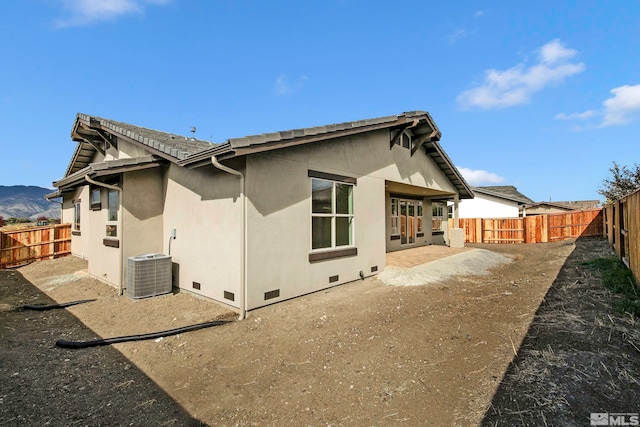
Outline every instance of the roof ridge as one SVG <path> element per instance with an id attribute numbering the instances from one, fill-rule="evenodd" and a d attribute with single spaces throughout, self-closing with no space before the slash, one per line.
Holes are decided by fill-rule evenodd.
<path id="1" fill-rule="evenodd" d="M 145 127 L 96 116 L 89 115 L 84 113 L 77 113 L 77 119 L 90 123 L 92 119 L 100 122 L 100 125 L 127 137 L 180 160 L 187 158 L 188 156 L 207 149 L 217 144 L 198 139 Z M 187 149 L 185 145 L 192 146 L 192 150 Z M 164 136 L 165 140 L 163 142 L 159 136 Z M 171 144 L 174 140 L 177 144 Z"/>

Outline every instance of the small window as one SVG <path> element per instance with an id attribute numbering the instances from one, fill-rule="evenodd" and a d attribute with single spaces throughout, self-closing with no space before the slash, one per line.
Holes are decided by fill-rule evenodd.
<path id="1" fill-rule="evenodd" d="M 109 190 L 108 195 L 108 206 L 106 232 L 106 236 L 111 237 L 117 237 L 117 227 L 119 204 L 119 192 L 115 190 Z"/>
<path id="2" fill-rule="evenodd" d="M 403 148 L 409 148 L 411 139 L 410 136 L 405 133 L 403 133 L 401 137 L 402 143 L 403 144 L 401 144 Z"/>
<path id="3" fill-rule="evenodd" d="M 416 228 L 416 232 L 419 233 L 423 233 L 423 209 L 422 202 L 418 201 L 417 203 L 417 207 Z"/>
<path id="4" fill-rule="evenodd" d="M 79 200 L 74 202 L 74 215 L 73 230 L 76 231 L 80 231 L 80 225 L 81 215 L 80 217 L 81 211 L 81 204 Z"/>
<path id="5" fill-rule="evenodd" d="M 312 222 L 312 250 L 321 249 L 329 249 L 347 246 L 353 246 L 354 242 L 353 238 L 354 216 L 353 191 L 354 184 L 312 178 L 311 182 L 312 188 Z"/>
<path id="6" fill-rule="evenodd" d="M 99 188 L 97 188 L 91 190 L 90 206 L 91 210 L 100 210 L 101 208 L 101 192 Z"/>

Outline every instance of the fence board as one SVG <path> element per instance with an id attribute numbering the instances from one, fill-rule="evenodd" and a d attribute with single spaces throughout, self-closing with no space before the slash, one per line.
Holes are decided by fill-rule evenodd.
<path id="1" fill-rule="evenodd" d="M 607 205 L 604 209 L 604 216 L 603 225 L 605 233 L 609 243 L 614 249 L 617 256 L 621 258 L 633 273 L 637 283 L 640 284 L 640 189 L 633 193 L 613 203 Z"/>
<path id="2" fill-rule="evenodd" d="M 71 253 L 71 224 L 56 224 L 56 225 L 4 231 L 0 231 L 0 268 L 16 267 L 35 260 L 56 258 L 67 255 Z"/>
<path id="3" fill-rule="evenodd" d="M 538 215 L 515 218 L 462 218 L 458 220 L 458 228 L 464 229 L 465 242 L 470 243 L 537 243 L 564 240 L 585 236 L 604 236 L 602 214 L 602 209 L 582 211 L 574 211 L 563 213 Z M 454 220 L 449 219 L 449 228 L 454 228 Z"/>

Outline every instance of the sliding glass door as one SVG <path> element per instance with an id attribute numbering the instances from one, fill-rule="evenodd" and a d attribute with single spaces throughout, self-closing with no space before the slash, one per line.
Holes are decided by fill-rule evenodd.
<path id="1" fill-rule="evenodd" d="M 416 237 L 418 234 L 422 234 L 423 213 L 421 201 L 402 199 L 398 199 L 392 198 L 392 232 L 398 228 L 394 227 L 395 220 L 395 210 L 399 204 L 399 213 L 398 218 L 400 225 L 400 240 L 402 245 L 411 245 L 416 243 Z"/>

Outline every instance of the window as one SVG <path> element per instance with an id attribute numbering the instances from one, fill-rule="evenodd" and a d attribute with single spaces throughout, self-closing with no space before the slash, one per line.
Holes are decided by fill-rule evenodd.
<path id="1" fill-rule="evenodd" d="M 400 145 L 404 148 L 410 149 L 411 145 L 412 134 L 410 130 L 406 130 L 402 132 L 402 134 L 396 139 L 395 143 L 396 145 Z M 393 133 L 392 134 L 392 138 L 394 138 L 395 137 Z"/>
<path id="2" fill-rule="evenodd" d="M 446 224 L 446 218 L 444 214 L 445 210 L 444 209 L 444 204 L 436 202 L 432 203 L 432 231 L 444 231 L 444 227 Z"/>
<path id="3" fill-rule="evenodd" d="M 392 209 L 391 216 L 391 240 L 395 240 L 400 239 L 401 245 L 416 243 L 416 237 L 424 237 L 423 224 L 423 205 L 421 201 L 410 199 L 391 198 Z"/>
<path id="4" fill-rule="evenodd" d="M 80 200 L 76 200 L 78 201 L 74 201 L 74 218 L 73 227 L 74 231 L 80 231 L 80 222 L 81 216 L 80 218 L 81 209 L 81 205 Z"/>
<path id="5" fill-rule="evenodd" d="M 391 235 L 399 235 L 399 230 L 398 226 L 399 222 L 399 212 L 398 207 L 399 203 L 398 199 L 392 197 L 391 202 Z"/>
<path id="6" fill-rule="evenodd" d="M 312 250 L 323 249 L 330 249 L 347 246 L 353 246 L 354 211 L 353 206 L 353 184 L 321 179 L 312 178 Z"/>
<path id="7" fill-rule="evenodd" d="M 410 148 L 410 136 L 405 133 L 403 133 L 401 137 L 402 143 L 402 147 L 405 148 Z"/>
<path id="8" fill-rule="evenodd" d="M 91 210 L 100 210 L 101 208 L 101 193 L 99 188 L 98 188 L 91 190 L 90 205 Z"/>
<path id="9" fill-rule="evenodd" d="M 109 190 L 108 195 L 108 213 L 106 229 L 106 236 L 111 237 L 117 237 L 117 223 L 118 219 L 119 199 L 119 192 L 115 190 Z"/>

